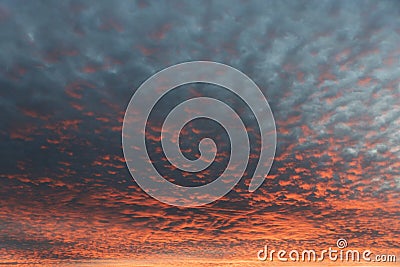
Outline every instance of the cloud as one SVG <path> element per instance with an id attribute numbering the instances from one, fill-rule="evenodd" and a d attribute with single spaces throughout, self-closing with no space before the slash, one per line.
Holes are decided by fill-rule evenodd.
<path id="1" fill-rule="evenodd" d="M 0 3 L 0 62 L 3 67 L 0 71 L 1 153 L 1 189 L 0 233 L 6 240 L 0 248 L 0 257 L 12 261 L 47 259 L 75 259 L 153 257 L 154 250 L 170 255 L 229 258 L 252 257 L 249 252 L 257 249 L 266 240 L 299 245 L 305 240 L 318 247 L 333 245 L 338 235 L 344 235 L 359 247 L 395 248 L 398 242 L 399 194 L 400 67 L 400 24 L 399 3 L 395 1 L 365 1 L 362 6 L 356 1 L 248 1 L 160 1 L 98 1 L 32 2 L 21 4 L 12 0 Z M 245 189 L 250 180 L 255 161 L 251 162 L 245 176 L 235 190 L 220 200 L 200 209 L 185 209 L 170 207 L 148 197 L 132 180 L 126 168 L 121 149 L 121 127 L 125 109 L 135 89 L 151 75 L 168 66 L 191 60 L 212 60 L 230 65 L 242 71 L 255 81 L 267 98 L 276 120 L 278 135 L 277 153 L 271 172 L 260 189 L 250 195 Z M 202 92 L 226 100 L 239 109 L 255 141 L 258 135 L 249 110 L 225 91 L 194 85 L 190 91 L 178 91 L 159 107 L 162 115 L 173 104 Z M 194 182 L 199 182 L 218 172 L 228 154 L 225 136 L 216 138 L 221 141 L 218 162 Z M 188 140 L 184 145 L 190 157 L 197 152 L 196 130 L 208 123 L 195 123 L 186 129 Z M 171 178 L 184 182 L 186 174 L 167 170 Z M 168 164 L 157 151 L 155 156 L 159 163 Z M 157 141 L 157 124 L 149 134 Z M 214 133 L 221 134 L 219 127 Z"/>

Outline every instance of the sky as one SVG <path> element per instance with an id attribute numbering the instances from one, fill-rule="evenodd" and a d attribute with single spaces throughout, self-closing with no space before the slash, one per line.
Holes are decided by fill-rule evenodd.
<path id="1" fill-rule="evenodd" d="M 86 265 L 173 266 L 266 266 L 257 260 L 257 252 L 266 245 L 278 249 L 327 249 L 335 246 L 338 238 L 346 238 L 349 248 L 400 255 L 400 3 L 396 1 L 88 1 L 21 1 L 1 0 L 0 5 L 0 133 L 1 139 L 0 160 L 0 264 Z M 121 144 L 123 119 L 128 103 L 136 89 L 153 74 L 171 65 L 196 60 L 209 60 L 229 65 L 248 75 L 259 87 L 268 101 L 276 121 L 277 143 L 275 159 L 268 175 L 259 189 L 251 193 L 247 189 L 257 162 L 258 146 L 252 146 L 249 165 L 238 185 L 224 197 L 205 206 L 189 208 L 170 206 L 151 198 L 135 183 L 126 166 Z M 160 146 L 160 123 L 171 108 L 183 100 L 201 95 L 212 96 L 225 101 L 237 109 L 254 141 L 260 133 L 247 107 L 221 87 L 194 83 L 177 88 L 156 109 L 146 134 L 148 147 L 154 163 L 171 182 L 190 186 L 208 183 L 220 174 L 229 158 L 229 140 L 221 126 L 206 120 L 186 125 L 181 137 L 184 154 L 193 159 L 198 156 L 198 141 L 205 136 L 213 136 L 218 146 L 216 163 L 194 176 L 168 166 Z"/>

